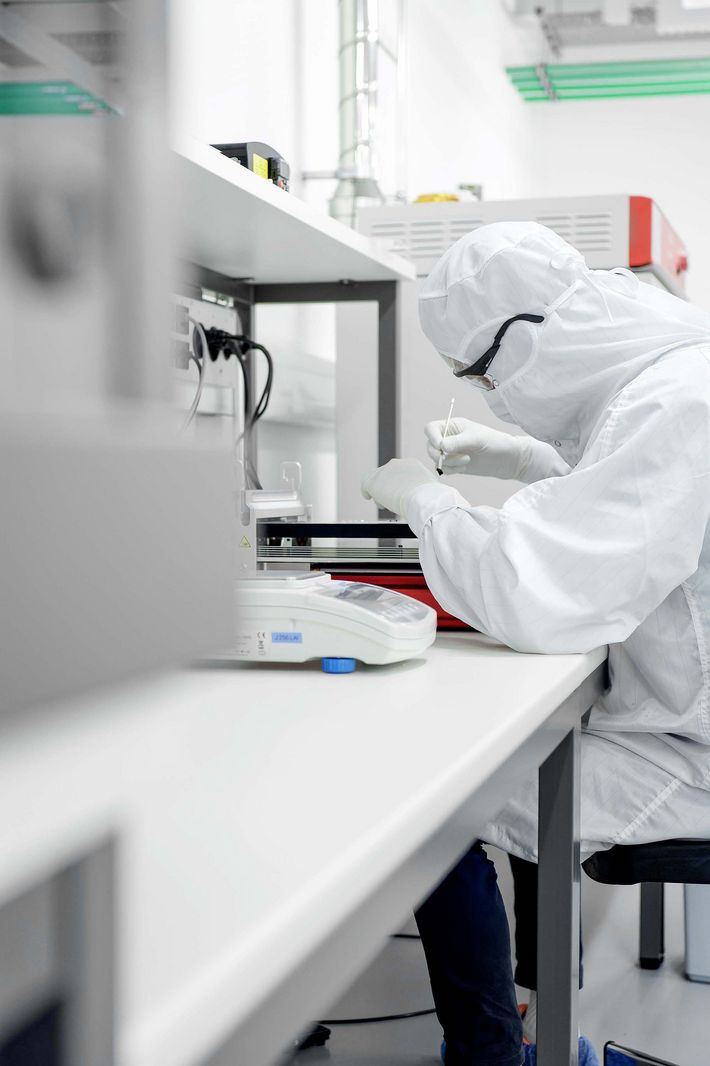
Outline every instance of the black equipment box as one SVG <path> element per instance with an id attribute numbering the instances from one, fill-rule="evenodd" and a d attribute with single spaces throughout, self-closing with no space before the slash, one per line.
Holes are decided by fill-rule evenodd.
<path id="1" fill-rule="evenodd" d="M 289 188 L 290 166 L 276 150 L 262 142 L 251 141 L 239 143 L 217 144 L 212 145 L 224 155 L 237 161 L 261 177 L 271 181 L 287 192 Z"/>

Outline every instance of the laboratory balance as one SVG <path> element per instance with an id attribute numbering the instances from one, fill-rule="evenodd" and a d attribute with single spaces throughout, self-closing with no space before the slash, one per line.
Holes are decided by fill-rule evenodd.
<path id="1" fill-rule="evenodd" d="M 356 573 L 345 579 L 313 566 L 314 558 L 302 558 L 300 550 L 277 552 L 268 560 L 268 541 L 289 542 L 287 523 L 297 523 L 296 540 L 314 537 L 308 523 L 309 511 L 300 497 L 300 464 L 286 463 L 282 465 L 282 488 L 276 491 L 244 489 L 241 495 L 242 524 L 238 549 L 238 577 L 235 588 L 237 621 L 233 645 L 218 659 L 236 661 L 300 663 L 320 659 L 327 673 L 352 673 L 358 661 L 374 665 L 395 663 L 421 655 L 436 639 L 437 613 L 430 605 L 379 582 L 359 579 Z M 275 536 L 268 523 L 279 522 Z M 378 529 L 383 537 L 391 530 Z"/>
<path id="2" fill-rule="evenodd" d="M 381 665 L 406 660 L 421 654 L 433 643 L 436 635 L 436 613 L 429 607 L 395 591 L 361 582 L 338 580 L 318 571 L 275 572 L 263 571 L 238 581 L 236 589 L 238 617 L 234 647 L 229 657 L 234 660 L 299 663 L 320 658 L 327 673 L 350 673 L 358 662 Z"/>

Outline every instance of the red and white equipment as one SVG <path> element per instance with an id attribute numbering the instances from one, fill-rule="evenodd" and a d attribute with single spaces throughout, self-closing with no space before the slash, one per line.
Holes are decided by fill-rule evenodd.
<path id="1" fill-rule="evenodd" d="M 622 266 L 647 275 L 675 295 L 684 297 L 688 258 L 685 246 L 656 203 L 648 197 L 624 195 L 594 196 L 494 201 L 429 202 L 361 209 L 358 218 L 358 228 L 367 235 L 382 240 L 387 248 L 411 259 L 416 265 L 418 276 L 426 276 L 436 261 L 450 245 L 470 231 L 486 224 L 499 221 L 536 221 L 552 229 L 581 252 L 590 268 L 605 269 Z"/>

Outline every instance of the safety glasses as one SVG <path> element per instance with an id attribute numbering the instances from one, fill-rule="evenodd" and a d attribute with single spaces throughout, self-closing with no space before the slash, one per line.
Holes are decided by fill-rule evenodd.
<path id="1" fill-rule="evenodd" d="M 500 348 L 505 333 L 512 324 L 519 321 L 524 321 L 538 324 L 544 321 L 544 316 L 532 314 L 519 314 L 509 319 L 501 325 L 495 336 L 493 344 L 489 348 L 476 362 L 469 366 L 458 370 L 454 370 L 454 376 L 460 379 L 464 378 L 477 388 L 486 391 L 492 391 L 496 386 L 495 381 L 488 373 L 489 368 Z"/>

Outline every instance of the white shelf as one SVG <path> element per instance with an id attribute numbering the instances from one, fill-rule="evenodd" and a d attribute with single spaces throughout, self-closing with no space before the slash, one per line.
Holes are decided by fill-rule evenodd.
<path id="1" fill-rule="evenodd" d="M 375 242 L 314 209 L 293 195 L 282 190 L 226 157 L 210 146 L 188 138 L 180 138 L 174 150 L 175 171 L 185 214 L 182 230 L 185 238 L 184 253 L 192 262 L 232 278 L 247 278 L 259 283 L 270 283 L 409 280 L 415 277 L 413 265 L 402 257 L 379 249 Z"/>

